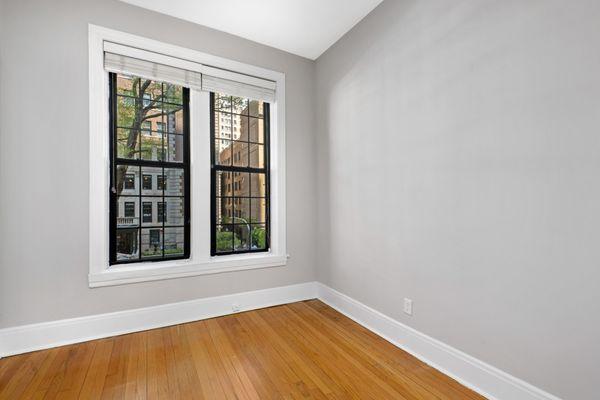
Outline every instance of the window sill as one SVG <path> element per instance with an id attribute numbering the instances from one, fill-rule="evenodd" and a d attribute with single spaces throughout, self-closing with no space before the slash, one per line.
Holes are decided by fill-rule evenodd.
<path id="1" fill-rule="evenodd" d="M 199 262 L 191 260 L 178 260 L 159 262 L 133 264 L 129 265 L 115 265 L 101 272 L 89 274 L 89 288 L 119 285 L 142 282 L 177 278 L 237 271 L 281 266 L 285 266 L 288 257 L 266 253 L 247 255 L 249 254 L 212 257 L 209 261 Z"/>

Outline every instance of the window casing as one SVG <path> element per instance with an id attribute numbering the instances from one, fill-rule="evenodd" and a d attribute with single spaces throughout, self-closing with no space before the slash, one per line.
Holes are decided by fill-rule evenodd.
<path id="1" fill-rule="evenodd" d="M 284 74 L 125 33 L 89 25 L 89 158 L 90 162 L 89 197 L 89 287 L 105 286 L 246 269 L 281 266 L 286 264 L 285 206 L 285 78 Z M 110 177 L 107 166 L 110 162 L 111 147 L 108 140 L 109 125 L 109 109 L 105 100 L 110 97 L 108 71 L 123 73 L 113 56 L 112 64 L 107 64 L 105 57 L 109 52 L 159 63 L 159 76 L 164 66 L 187 69 L 191 64 L 211 66 L 195 71 L 206 72 L 211 79 L 205 87 L 190 86 L 190 129 L 191 229 L 190 258 L 138 263 L 133 268 L 126 264 L 110 264 L 110 250 L 115 244 L 109 242 L 110 228 L 109 211 L 113 206 L 109 195 Z M 210 172 L 210 136 L 209 91 L 238 94 L 235 82 L 246 82 L 253 88 L 264 87 L 272 89 L 270 100 L 270 152 L 269 157 L 270 191 L 269 250 L 255 254 L 236 254 L 211 256 Z M 124 249 L 139 246 L 140 235 L 132 228 L 132 235 L 124 235 L 116 245 Z M 143 190 L 141 175 L 134 178 L 134 187 L 127 192 L 137 197 L 137 192 Z M 220 83 L 213 80 L 212 76 L 222 77 L 232 84 L 233 91 L 221 90 Z M 158 124 L 144 126 L 147 136 L 160 137 Z M 233 119 L 230 135 L 239 134 L 239 122 Z M 143 219 L 139 200 L 136 204 L 136 218 Z M 150 242 L 150 233 L 148 228 L 142 236 L 142 240 Z M 153 190 L 157 191 L 157 182 L 152 181 Z M 157 220 L 155 204 L 152 217 Z M 157 153 L 157 157 L 164 158 L 169 156 Z M 233 206 L 232 198 L 225 203 Z M 171 213 L 167 212 L 167 219 L 171 220 Z"/>

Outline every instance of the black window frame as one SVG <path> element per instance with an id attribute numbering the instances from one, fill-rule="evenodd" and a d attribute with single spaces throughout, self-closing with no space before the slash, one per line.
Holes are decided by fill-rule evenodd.
<path id="1" fill-rule="evenodd" d="M 210 250 L 211 256 L 222 256 L 238 254 L 259 253 L 269 252 L 271 248 L 270 187 L 270 104 L 263 101 L 263 114 L 262 118 L 264 125 L 264 136 L 263 140 L 264 162 L 263 168 L 250 167 L 250 157 L 248 157 L 248 166 L 244 167 L 234 166 L 233 155 L 232 150 L 230 165 L 221 165 L 216 162 L 216 158 L 215 145 L 217 140 L 222 140 L 222 138 L 216 138 L 215 133 L 216 126 L 215 115 L 217 110 L 220 117 L 224 111 L 215 109 L 215 92 L 210 92 L 210 131 L 211 165 L 211 246 Z M 266 212 L 264 224 L 259 222 L 257 225 L 264 225 L 265 229 L 265 248 L 256 249 L 252 249 L 252 232 L 250 232 L 249 243 L 248 249 L 236 250 L 234 245 L 232 245 L 232 251 L 216 251 L 216 237 L 217 229 L 216 212 L 217 206 L 216 183 L 217 172 L 230 172 L 233 176 L 234 172 L 243 173 L 265 174 L 265 204 Z M 248 136 L 246 141 L 248 142 L 248 152 L 250 152 L 250 127 L 248 127 Z M 233 133 L 231 128 L 230 136 L 228 140 L 233 144 Z M 230 115 L 233 121 L 233 114 L 240 115 L 234 112 L 232 107 Z M 247 114 L 249 118 L 260 118 Z M 228 208 L 227 213 L 232 211 Z M 238 225 L 234 223 L 232 226 Z"/>
<path id="2" fill-rule="evenodd" d="M 109 72 L 109 85 L 110 151 L 110 202 L 109 221 L 110 225 L 109 244 L 109 265 L 127 264 L 151 262 L 160 262 L 190 258 L 190 226 L 191 220 L 190 187 L 190 89 L 185 87 L 182 88 L 183 136 L 183 162 L 162 161 L 119 158 L 117 151 L 117 74 Z M 159 227 L 151 225 L 144 226 L 142 210 L 142 198 L 158 196 L 143 193 L 143 175 L 141 170 L 145 167 L 162 168 L 163 186 L 161 199 L 166 203 L 167 197 L 164 193 L 166 186 L 166 178 L 165 169 L 183 169 L 183 186 L 184 220 L 182 225 L 165 226 L 165 222 Z M 139 184 L 136 195 L 121 194 L 121 197 L 137 197 L 140 214 L 138 227 L 133 228 L 118 228 L 123 231 L 137 229 L 137 258 L 122 260 L 117 260 L 117 239 L 118 197 L 116 187 L 116 175 L 117 165 L 124 165 L 138 169 Z M 184 250 L 182 255 L 166 255 L 164 243 L 162 247 L 162 256 L 144 257 L 141 250 L 142 246 L 142 231 L 152 229 L 162 229 L 162 238 L 164 242 L 165 229 L 184 229 Z M 136 189 L 135 178 L 134 179 L 134 189 Z"/>

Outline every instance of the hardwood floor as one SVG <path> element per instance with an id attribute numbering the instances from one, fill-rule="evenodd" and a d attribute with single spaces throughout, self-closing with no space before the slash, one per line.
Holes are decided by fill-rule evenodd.
<path id="1" fill-rule="evenodd" d="M 281 399 L 484 399 L 482 397 L 389 343 L 317 300 L 312 300 L 98 340 L 0 359 L 0 399 Z"/>

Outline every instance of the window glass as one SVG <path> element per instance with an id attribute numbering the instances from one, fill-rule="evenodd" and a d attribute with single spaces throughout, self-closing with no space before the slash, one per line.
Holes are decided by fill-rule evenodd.
<path id="1" fill-rule="evenodd" d="M 189 89 L 180 86 L 133 76 L 110 73 L 111 87 L 111 140 L 115 150 L 111 157 L 111 249 L 110 260 L 111 264 L 172 258 L 187 258 L 189 254 L 189 173 L 189 128 L 188 124 L 189 106 Z"/>
<path id="2" fill-rule="evenodd" d="M 268 158 L 268 125 L 267 121 L 269 107 L 268 103 L 219 93 L 211 93 L 211 107 L 212 173 L 212 199 L 213 205 L 211 254 L 216 255 L 262 251 L 269 249 L 268 236 L 268 188 L 267 184 L 269 175 Z"/>

